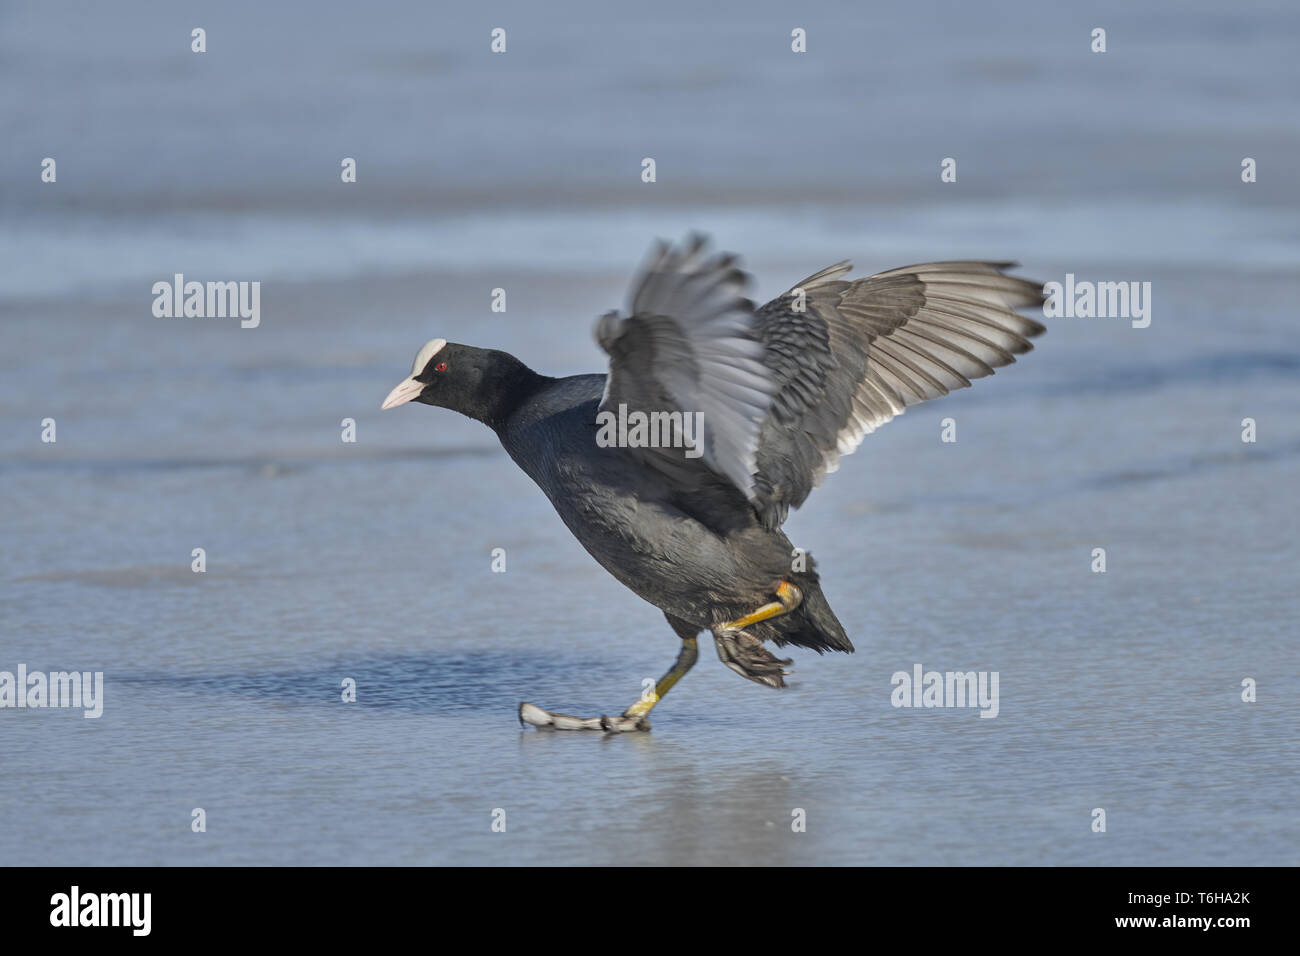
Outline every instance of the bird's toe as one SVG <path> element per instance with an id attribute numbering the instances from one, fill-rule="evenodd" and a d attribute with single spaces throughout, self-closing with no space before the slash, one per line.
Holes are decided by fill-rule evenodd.
<path id="1" fill-rule="evenodd" d="M 786 686 L 784 678 L 788 673 L 783 669 L 794 662 L 790 659 L 780 659 L 767 650 L 759 639 L 746 631 L 723 627 L 714 631 L 715 645 L 720 660 L 730 669 L 749 680 L 778 690 Z"/>
<path id="2" fill-rule="evenodd" d="M 609 733 L 619 733 L 633 731 L 647 731 L 651 729 L 649 719 L 642 717 L 621 715 L 616 717 L 601 716 L 602 729 Z"/>
<path id="3" fill-rule="evenodd" d="M 649 721 L 643 717 L 630 717 L 625 715 L 613 718 L 605 716 L 590 718 L 583 718 L 565 714 L 548 712 L 528 702 L 524 702 L 519 705 L 518 714 L 521 726 L 529 725 L 542 729 L 573 731 L 591 731 L 622 732 L 634 730 L 650 730 Z"/>

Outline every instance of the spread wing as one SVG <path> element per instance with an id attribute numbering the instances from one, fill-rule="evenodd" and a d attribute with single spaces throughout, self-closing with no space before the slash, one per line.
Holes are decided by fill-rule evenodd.
<path id="1" fill-rule="evenodd" d="M 766 526 L 779 527 L 791 507 L 799 507 L 843 456 L 853 452 L 865 436 L 912 405 L 939 397 L 990 374 L 1033 347 L 1029 339 L 1045 331 L 1043 325 L 1014 311 L 1043 304 L 1040 284 L 1004 274 L 1015 263 L 961 261 L 930 263 L 894 269 L 852 282 L 843 279 L 852 266 L 844 261 L 815 274 L 756 311 L 756 325 L 767 348 L 765 363 L 780 385 L 761 430 L 754 491 L 750 499 Z"/>
<path id="2" fill-rule="evenodd" d="M 611 360 L 601 412 L 701 413 L 704 438 L 693 455 L 679 446 L 630 448 L 649 465 L 685 485 L 697 474 L 701 462 L 743 492 L 766 527 L 776 528 L 867 434 L 914 404 L 944 395 L 1013 361 L 1045 327 L 1014 310 L 1043 303 L 1041 285 L 1004 274 L 1011 262 L 947 262 L 909 266 L 850 282 L 841 278 L 852 269 L 846 261 L 822 270 L 757 310 L 743 294 L 748 279 L 730 255 L 706 256 L 704 237 L 694 236 L 680 250 L 659 244 L 634 286 L 628 318 L 609 313 L 597 322 L 596 338 Z"/>
<path id="3" fill-rule="evenodd" d="M 642 447 L 629 449 L 646 462 L 675 478 L 686 480 L 700 460 L 751 498 L 754 492 L 760 428 L 779 384 L 764 363 L 766 349 L 756 330 L 753 303 L 743 296 L 748 277 L 736 267 L 736 259 L 730 255 L 705 256 L 705 238 L 694 235 L 681 250 L 659 243 L 634 286 L 627 318 L 611 312 L 598 320 L 595 337 L 610 358 L 609 377 L 600 410 L 617 416 L 621 405 L 626 412 L 697 414 L 704 434 L 696 447 Z"/>

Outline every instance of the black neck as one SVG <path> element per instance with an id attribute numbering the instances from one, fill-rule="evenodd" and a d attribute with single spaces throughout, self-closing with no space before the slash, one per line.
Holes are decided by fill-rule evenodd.
<path id="1" fill-rule="evenodd" d="M 492 360 L 485 373 L 479 393 L 481 400 L 473 411 L 469 412 L 470 416 L 486 424 L 500 434 L 508 420 L 520 406 L 554 379 L 536 372 L 510 354 L 503 352 L 492 352 Z"/>

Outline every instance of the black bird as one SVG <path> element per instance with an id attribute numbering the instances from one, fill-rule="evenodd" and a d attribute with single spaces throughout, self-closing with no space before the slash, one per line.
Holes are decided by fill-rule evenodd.
<path id="1" fill-rule="evenodd" d="M 608 313 L 596 322 L 596 340 L 610 357 L 609 373 L 548 378 L 506 353 L 432 339 L 417 352 L 410 376 L 391 391 L 382 409 L 414 401 L 457 411 L 491 426 L 512 458 L 546 494 L 569 529 L 605 570 L 664 613 L 683 645 L 672 669 L 620 716 L 583 719 L 520 704 L 520 720 L 541 727 L 619 731 L 649 728 L 647 713 L 698 659 L 696 635 L 709 629 L 722 662 L 745 678 L 773 688 L 784 687 L 785 665 L 763 643 L 847 652 L 855 649 L 824 596 L 811 558 L 794 548 L 780 526 L 864 436 L 912 405 L 941 396 L 1014 361 L 1045 328 L 1014 310 L 1043 304 L 1041 285 L 1004 274 L 1015 262 L 958 261 L 914 265 L 847 282 L 847 260 L 817 272 L 759 309 L 743 295 L 748 281 L 733 255 L 709 255 L 703 237 L 693 235 L 680 249 L 659 243 L 633 286 L 627 316 Z"/>

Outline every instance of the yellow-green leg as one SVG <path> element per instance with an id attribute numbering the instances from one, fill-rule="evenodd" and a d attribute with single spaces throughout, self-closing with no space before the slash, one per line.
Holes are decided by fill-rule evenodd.
<path id="1" fill-rule="evenodd" d="M 752 681 L 777 689 L 784 687 L 785 667 L 791 664 L 791 659 L 778 659 L 766 649 L 760 640 L 743 629 L 749 626 L 793 611 L 802 602 L 802 592 L 798 587 L 783 580 L 776 589 L 777 601 L 766 604 L 754 612 L 734 621 L 725 623 L 713 629 L 716 649 L 720 660 L 731 670 Z"/>
<path id="2" fill-rule="evenodd" d="M 661 677 L 652 690 L 648 690 L 641 698 L 627 709 L 622 716 L 626 718 L 644 718 L 662 698 L 694 665 L 698 658 L 698 644 L 695 637 L 683 639 L 681 649 L 673 666 Z"/>
<path id="3" fill-rule="evenodd" d="M 691 632 L 696 629 L 686 621 L 669 616 L 669 620 L 682 639 L 682 645 L 675 663 L 649 691 L 617 717 L 582 718 L 560 713 L 552 713 L 526 702 L 520 704 L 518 714 L 521 724 L 560 730 L 596 730 L 615 732 L 651 729 L 647 715 L 695 664 L 698 658 L 698 642 Z M 763 648 L 761 641 L 746 632 L 744 628 L 794 610 L 802 600 L 802 593 L 795 585 L 782 581 L 776 589 L 777 601 L 765 604 L 750 614 L 712 628 L 719 657 L 729 668 L 751 680 L 773 687 L 783 687 L 784 666 L 792 662 L 777 659 Z"/>
<path id="4" fill-rule="evenodd" d="M 682 645 L 675 663 L 656 683 L 655 687 L 647 692 L 621 715 L 616 717 L 580 718 L 571 715 L 547 712 L 527 702 L 519 704 L 519 722 L 560 730 L 599 730 L 609 732 L 619 732 L 651 729 L 646 715 L 691 668 L 698 660 L 698 644 L 695 636 L 682 639 Z"/>

